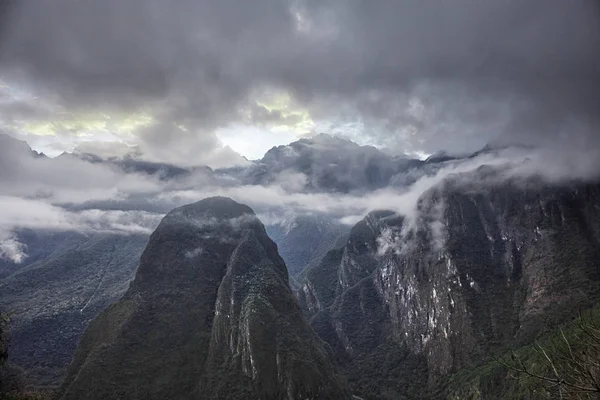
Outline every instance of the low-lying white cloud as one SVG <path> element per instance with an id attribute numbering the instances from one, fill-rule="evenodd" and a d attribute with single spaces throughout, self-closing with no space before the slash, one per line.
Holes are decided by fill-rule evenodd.
<path id="1" fill-rule="evenodd" d="M 109 232 L 123 234 L 149 234 L 158 224 L 165 213 L 176 207 L 212 196 L 226 196 L 250 206 L 266 224 L 272 225 L 305 214 L 327 214 L 348 225 L 354 224 L 370 211 L 386 209 L 404 216 L 403 237 L 414 229 L 420 217 L 419 202 L 423 195 L 449 180 L 467 190 L 486 190 L 487 187 L 507 181 L 526 182 L 534 177 L 548 184 L 560 184 L 573 181 L 592 181 L 600 177 L 600 156 L 594 147 L 574 146 L 572 150 L 554 149 L 509 148 L 485 152 L 473 157 L 432 166 L 428 165 L 403 172 L 387 188 L 350 194 L 309 191 L 305 174 L 288 169 L 281 171 L 269 185 L 241 184 L 236 175 L 214 176 L 206 170 L 195 169 L 181 176 L 165 179 L 147 173 L 126 171 L 113 164 L 88 162 L 72 156 L 61 157 L 56 159 L 38 158 L 15 151 L 0 151 L 0 162 L 4 168 L 0 172 L 0 221 L 1 257 L 21 262 L 27 249 L 16 241 L 13 231 L 24 228 L 87 232 Z M 444 233 L 440 218 L 430 218 L 427 222 L 434 238 L 441 243 Z M 435 204 L 436 215 L 443 215 L 443 203 Z M 484 173 L 483 167 L 496 173 Z"/>
<path id="2" fill-rule="evenodd" d="M 96 233 L 129 234 L 150 234 L 160 221 L 163 215 L 142 211 L 101 210 L 95 209 L 76 211 L 72 211 L 46 203 L 42 200 L 25 199 L 11 196 L 0 196 L 0 257 L 18 264 L 25 260 L 27 256 L 27 249 L 25 245 L 19 242 L 14 232 L 20 229 L 27 229 L 61 231 L 75 231 L 90 234 Z"/>
<path id="3" fill-rule="evenodd" d="M 20 264 L 24 261 L 27 256 L 26 249 L 27 251 L 27 246 L 19 242 L 16 238 L 10 236 L 2 239 L 0 236 L 0 259 L 5 259 L 10 261 L 16 264 Z"/>

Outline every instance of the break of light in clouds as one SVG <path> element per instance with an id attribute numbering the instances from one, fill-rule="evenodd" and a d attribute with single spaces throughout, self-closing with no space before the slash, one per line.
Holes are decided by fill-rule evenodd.
<path id="1" fill-rule="evenodd" d="M 251 160 L 255 160 L 260 158 L 271 148 L 275 146 L 288 144 L 302 137 L 295 131 L 275 132 L 257 127 L 251 126 L 232 126 L 230 127 L 221 129 L 217 131 L 217 136 L 224 145 L 231 147 L 234 151 Z"/>
<path id="2" fill-rule="evenodd" d="M 261 0 L 256 2 L 185 0 L 172 4 L 156 0 L 98 1 L 45 0 L 41 1 L 8 0 L 1 5 L 0 58 L 0 112 L 3 128 L 54 155 L 86 143 L 116 143 L 137 147 L 148 159 L 192 165 L 243 164 L 236 152 L 254 159 L 271 146 L 320 132 L 347 136 L 362 144 L 371 144 L 397 154 L 429 154 L 442 149 L 454 152 L 474 151 L 489 142 L 522 142 L 528 144 L 569 143 L 573 138 L 587 146 L 597 144 L 600 74 L 600 28 L 598 3 L 592 0 L 507 2 L 455 1 Z"/>

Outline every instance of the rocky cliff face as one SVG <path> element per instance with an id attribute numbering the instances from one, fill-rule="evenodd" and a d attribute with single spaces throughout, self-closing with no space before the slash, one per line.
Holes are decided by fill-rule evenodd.
<path id="1" fill-rule="evenodd" d="M 137 274 L 125 296 L 93 321 L 82 339 L 62 389 L 62 399 L 97 399 L 116 398 L 139 399 L 241 399 L 254 398 L 277 399 L 349 399 L 349 391 L 336 373 L 326 347 L 307 324 L 289 288 L 286 268 L 273 243 L 250 208 L 225 198 L 211 198 L 174 210 L 166 216 L 151 237 L 142 255 Z"/>
<path id="2" fill-rule="evenodd" d="M 95 234 L 90 236 L 82 233 L 23 229 L 17 232 L 18 241 L 26 245 L 28 256 L 18 264 L 9 260 L 0 259 L 0 308 L 11 315 L 10 324 L 11 336 L 10 347 L 11 363 L 24 370 L 29 383 L 36 386 L 58 386 L 63 378 L 65 370 L 73 356 L 77 344 L 90 321 L 124 294 L 135 275 L 140 256 L 148 240 L 148 235 Z M 267 227 L 270 236 L 278 243 L 279 251 L 289 267 L 291 277 L 295 276 L 308 264 L 317 262 L 332 247 L 339 235 L 344 234 L 347 228 L 331 219 L 310 216 L 295 218 L 290 224 Z"/>
<path id="3" fill-rule="evenodd" d="M 341 249 L 330 252 L 319 265 L 309 270 L 299 293 L 300 301 L 318 333 L 331 344 L 357 392 L 368 398 L 400 398 L 407 393 L 403 381 L 426 382 L 432 389 L 438 377 L 485 359 L 492 352 L 531 342 L 537 334 L 576 315 L 577 310 L 592 306 L 600 296 L 600 185 L 579 185 L 554 187 L 531 181 L 490 186 L 483 190 L 470 191 L 450 180 L 421 198 L 419 216 L 415 223 L 395 217 L 389 213 L 372 213 L 353 229 L 347 244 Z M 394 358 L 414 367 L 392 370 L 378 367 Z M 394 353 L 382 349 L 396 349 Z"/>

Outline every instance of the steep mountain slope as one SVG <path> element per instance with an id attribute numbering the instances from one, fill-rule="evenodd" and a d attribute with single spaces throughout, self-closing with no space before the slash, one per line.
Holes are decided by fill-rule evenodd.
<path id="1" fill-rule="evenodd" d="M 407 229 L 408 222 L 387 213 L 373 213 L 353 229 L 345 248 L 330 252 L 319 265 L 309 270 L 298 296 L 317 333 L 331 344 L 357 392 L 366 398 L 401 398 L 407 394 L 403 381 L 427 382 L 435 392 L 436 380 L 451 372 L 484 360 L 490 353 L 529 343 L 537 335 L 573 317 L 578 309 L 593 306 L 600 296 L 600 186 L 580 184 L 555 188 L 536 181 L 497 184 L 475 190 L 464 188 L 464 182 L 477 176 L 463 176 L 449 181 L 424 196 L 420 203 L 420 215 L 413 230 Z M 394 357 L 415 367 L 398 369 L 393 373 L 380 366 Z M 410 376 L 420 369 L 419 377 Z M 384 349 L 396 349 L 397 355 Z"/>
<path id="2" fill-rule="evenodd" d="M 88 323 L 104 309 L 122 296 L 135 274 L 139 258 L 147 241 L 147 236 L 99 235 L 88 236 L 81 233 L 23 229 L 15 233 L 16 240 L 26 245 L 27 257 L 18 264 L 4 259 L 0 259 L 0 307 L 11 313 L 11 362 L 26 371 L 28 383 L 38 386 L 55 386 L 60 383 L 66 367 L 73 356 L 76 346 Z M 286 231 L 280 224 L 266 228 L 279 244 L 282 253 L 298 271 L 310 262 L 314 262 L 330 249 L 334 241 L 346 227 L 323 216 L 323 218 L 300 217 L 294 220 Z M 88 306 L 81 310 L 89 300 Z"/>
<path id="3" fill-rule="evenodd" d="M 326 348 L 302 317 L 301 312 L 289 288 L 286 267 L 262 225 L 250 208 L 226 198 L 208 198 L 197 203 L 175 209 L 166 216 L 152 235 L 141 257 L 137 275 L 123 298 L 93 321 L 82 339 L 63 385 L 62 398 L 79 400 L 115 398 L 140 399 L 241 399 L 254 398 L 277 399 L 349 399 L 349 392 L 336 373 Z"/>
<path id="4" fill-rule="evenodd" d="M 323 258 L 325 254 L 339 243 L 347 234 L 350 228 L 328 215 L 320 214 L 296 216 L 282 223 L 266 226 L 267 233 L 277 244 L 279 252 L 286 264 L 290 277 L 295 278 L 308 266 L 318 262 Z"/>
<path id="5" fill-rule="evenodd" d="M 16 240 L 26 245 L 27 257 L 19 264 L 0 258 L 0 288 L 4 288 L 0 297 L 0 307 L 11 312 L 11 361 L 26 372 L 29 383 L 38 386 L 55 386 L 60 383 L 66 367 L 73 356 L 76 346 L 88 323 L 106 307 L 120 298 L 135 275 L 139 258 L 147 241 L 147 236 L 99 235 L 88 236 L 81 233 L 23 229 L 15 233 Z M 267 227 L 268 231 L 276 241 L 284 258 L 299 271 L 310 262 L 315 262 L 330 249 L 338 236 L 347 227 L 324 217 L 298 217 L 285 229 L 280 225 Z M 89 300 L 89 304 L 84 310 L 80 311 Z"/>
<path id="6" fill-rule="evenodd" d="M 39 386 L 59 385 L 66 367 L 74 354 L 75 348 L 88 323 L 109 305 L 120 298 L 133 278 L 143 248 L 147 241 L 147 235 L 131 235 L 97 234 L 90 237 L 71 232 L 70 241 L 63 241 L 61 246 L 47 257 L 23 268 L 11 276 L 0 281 L 0 309 L 10 314 L 11 338 L 9 352 L 12 364 L 25 369 L 29 383 Z M 67 233 L 57 233 L 62 239 Z"/>

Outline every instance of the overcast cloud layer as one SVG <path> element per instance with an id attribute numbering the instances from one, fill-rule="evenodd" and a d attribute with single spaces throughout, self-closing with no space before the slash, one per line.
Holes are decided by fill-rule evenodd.
<path id="1" fill-rule="evenodd" d="M 23 136 L 32 125 L 22 121 L 51 121 L 61 115 L 62 122 L 51 127 L 58 138 L 84 134 L 84 139 L 123 140 L 141 146 L 150 159 L 188 164 L 241 162 L 215 137 L 218 130 L 237 125 L 239 138 L 257 127 L 273 136 L 291 131 L 296 135 L 318 131 L 342 134 L 398 152 L 472 151 L 491 141 L 554 144 L 576 142 L 586 147 L 595 144 L 600 105 L 600 8 L 595 0 L 455 1 L 269 0 L 241 1 L 180 0 L 174 3 L 157 0 L 15 0 L 4 2 L 0 49 L 0 69 L 7 87 L 1 112 Z M 90 120 L 123 114 L 131 116 L 128 130 L 116 125 L 91 126 Z M 145 118 L 147 123 L 131 124 Z"/>

